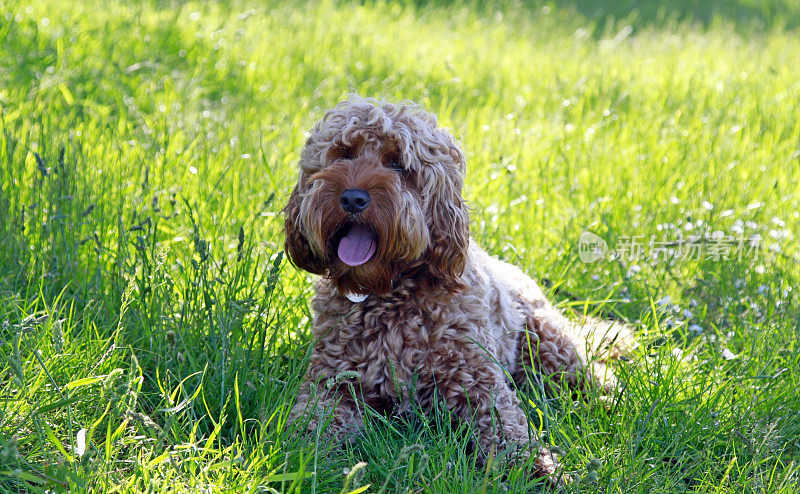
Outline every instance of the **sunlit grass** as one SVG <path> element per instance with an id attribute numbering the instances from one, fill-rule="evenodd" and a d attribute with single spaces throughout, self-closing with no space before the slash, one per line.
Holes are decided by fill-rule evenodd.
<path id="1" fill-rule="evenodd" d="M 800 39 L 797 2 L 668 2 L 602 2 L 489 3 L 258 3 L 0 2 L 0 306 L 0 491 L 81 491 L 346 492 L 370 484 L 369 491 L 497 492 L 538 489 L 522 468 L 478 468 L 465 438 L 443 409 L 393 419 L 369 412 L 365 437 L 345 447 L 300 437 L 284 426 L 308 352 L 310 284 L 282 258 L 281 211 L 307 129 L 348 92 L 422 103 L 460 138 L 468 158 L 467 195 L 475 241 L 546 283 L 565 309 L 621 317 L 636 325 L 642 347 L 618 370 L 627 389 L 606 409 L 593 396 L 584 401 L 526 393 L 532 421 L 545 420 L 547 440 L 565 449 L 564 466 L 577 480 L 572 491 L 743 491 L 796 492 L 800 476 L 800 313 L 797 302 L 800 220 Z M 693 234 L 705 239 L 703 255 L 679 259 L 610 257 L 587 265 L 579 260 L 578 238 L 584 230 L 600 235 L 618 253 L 636 237 L 649 255 L 651 242 L 676 242 Z M 705 258 L 714 234 L 759 241 L 758 247 L 722 260 Z"/>

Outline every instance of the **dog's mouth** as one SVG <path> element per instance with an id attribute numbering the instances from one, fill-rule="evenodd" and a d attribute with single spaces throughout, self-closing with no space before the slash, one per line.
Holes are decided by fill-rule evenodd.
<path id="1" fill-rule="evenodd" d="M 356 223 L 344 223 L 331 238 L 329 242 L 332 249 L 336 251 L 338 258 L 345 264 L 352 267 L 361 265 L 369 261 L 374 255 L 377 248 L 378 238 L 374 231 L 364 224 Z"/>

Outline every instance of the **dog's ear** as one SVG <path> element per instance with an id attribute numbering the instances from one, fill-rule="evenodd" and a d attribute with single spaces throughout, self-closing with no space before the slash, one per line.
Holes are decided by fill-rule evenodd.
<path id="1" fill-rule="evenodd" d="M 429 229 L 430 241 L 426 256 L 430 274 L 449 291 L 455 292 L 465 287 L 461 279 L 466 263 L 469 240 L 469 213 L 462 196 L 462 191 L 465 168 L 463 152 L 451 141 L 447 147 L 447 159 L 435 166 L 436 174 L 434 186 L 429 188 Z"/>
<path id="2" fill-rule="evenodd" d="M 299 215 L 301 207 L 300 191 L 298 190 L 299 184 L 294 187 L 287 205 L 282 209 L 285 216 L 284 226 L 285 234 L 285 243 L 284 248 L 290 260 L 295 266 L 299 268 L 315 274 L 324 274 L 326 271 L 326 267 L 322 260 L 321 260 L 314 255 L 307 239 L 302 233 L 299 223 Z"/>

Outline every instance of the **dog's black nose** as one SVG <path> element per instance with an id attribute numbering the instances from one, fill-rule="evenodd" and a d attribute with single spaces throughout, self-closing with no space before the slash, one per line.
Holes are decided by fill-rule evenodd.
<path id="1" fill-rule="evenodd" d="M 362 189 L 347 189 L 340 195 L 340 202 L 344 210 L 349 213 L 359 213 L 365 209 L 370 203 L 370 196 L 368 192 Z"/>

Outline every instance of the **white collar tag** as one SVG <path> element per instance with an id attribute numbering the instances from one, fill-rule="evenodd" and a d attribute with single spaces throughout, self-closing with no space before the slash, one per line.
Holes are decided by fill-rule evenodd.
<path id="1" fill-rule="evenodd" d="M 345 297 L 350 301 L 354 303 L 358 303 L 362 302 L 368 298 L 368 294 L 358 294 L 350 292 L 346 292 L 348 293 L 345 293 Z"/>

